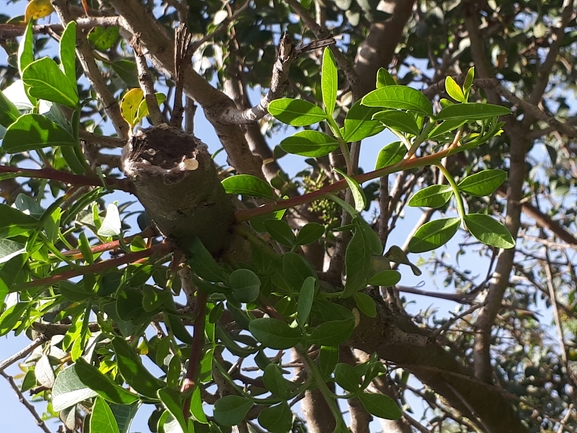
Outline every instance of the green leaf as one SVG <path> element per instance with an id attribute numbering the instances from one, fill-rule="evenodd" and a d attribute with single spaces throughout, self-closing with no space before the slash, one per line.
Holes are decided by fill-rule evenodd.
<path id="1" fill-rule="evenodd" d="M 376 89 L 381 88 L 387 86 L 396 85 L 396 81 L 395 80 L 388 71 L 387 69 L 381 67 L 377 72 Z"/>
<path id="2" fill-rule="evenodd" d="M 138 396 L 121 387 L 106 375 L 102 373 L 99 369 L 91 365 L 82 358 L 78 358 L 74 367 L 77 375 L 83 384 L 97 393 L 102 398 L 113 403 L 124 405 L 129 405 L 139 400 Z"/>
<path id="3" fill-rule="evenodd" d="M 305 280 L 309 277 L 317 278 L 316 273 L 310 264 L 301 255 L 290 252 L 283 255 L 283 272 L 286 279 L 291 286 L 296 290 L 301 288 Z"/>
<path id="4" fill-rule="evenodd" d="M 367 411 L 378 418 L 395 420 L 401 417 L 402 413 L 397 404 L 387 395 L 370 393 L 361 393 L 358 397 Z"/>
<path id="5" fill-rule="evenodd" d="M 397 284 L 401 279 L 401 275 L 398 271 L 394 270 L 382 270 L 371 276 L 367 284 L 378 286 L 393 286 Z"/>
<path id="6" fill-rule="evenodd" d="M 120 28 L 117 26 L 104 27 L 98 26 L 92 29 L 89 33 L 87 38 L 91 46 L 95 49 L 101 51 L 106 51 L 113 47 L 118 37 Z"/>
<path id="7" fill-rule="evenodd" d="M 321 372 L 324 376 L 328 378 L 333 372 L 335 367 L 338 362 L 339 356 L 339 351 L 338 347 L 330 346 L 321 346 L 318 359 L 318 365 Z"/>
<path id="8" fill-rule="evenodd" d="M 69 132 L 43 115 L 35 114 L 25 114 L 18 118 L 16 122 L 9 126 L 4 137 L 2 148 L 9 153 L 17 153 L 52 146 L 71 146 L 75 145 L 75 141 Z"/>
<path id="9" fill-rule="evenodd" d="M 302 337 L 300 330 L 296 328 L 292 328 L 286 323 L 276 319 L 270 318 L 259 318 L 251 321 L 249 325 L 250 332 L 254 335 L 254 337 L 266 346 L 275 349 L 285 349 L 292 348 L 300 342 Z"/>
<path id="10" fill-rule="evenodd" d="M 414 207 L 422 207 L 439 208 L 445 205 L 453 195 L 453 191 L 450 185 L 432 185 L 420 190 L 412 196 L 408 203 L 409 206 Z"/>
<path id="11" fill-rule="evenodd" d="M 468 176 L 458 183 L 458 187 L 460 191 L 476 196 L 487 196 L 492 194 L 503 182 L 506 178 L 507 174 L 505 171 L 497 169 L 487 169 L 478 173 Z"/>
<path id="12" fill-rule="evenodd" d="M 10 239 L 0 238 L 0 264 L 4 263 L 8 261 L 17 255 L 24 254 L 26 251 L 25 245 L 19 242 Z M 0 304 L 2 302 L 0 298 Z"/>
<path id="13" fill-rule="evenodd" d="M 296 237 L 295 243 L 298 245 L 306 245 L 316 241 L 323 235 L 325 230 L 324 226 L 318 223 L 314 222 L 310 222 L 301 228 Z"/>
<path id="14" fill-rule="evenodd" d="M 420 92 L 409 87 L 398 85 L 389 85 L 372 91 L 362 98 L 362 104 L 371 107 L 381 107 L 385 108 L 406 110 L 423 115 L 432 116 L 433 111 L 431 102 Z"/>
<path id="15" fill-rule="evenodd" d="M 229 285 L 233 292 L 233 296 L 238 301 L 247 303 L 254 302 L 258 297 L 260 293 L 260 288 L 261 282 L 257 275 L 249 269 L 237 269 L 230 274 L 229 281 Z"/>
<path id="16" fill-rule="evenodd" d="M 129 433 L 131 424 L 139 408 L 139 403 L 135 403 L 131 405 L 120 405 L 109 403 L 111 409 L 117 422 L 120 433 Z"/>
<path id="17" fill-rule="evenodd" d="M 334 58 L 332 53 L 330 47 L 326 47 L 323 52 L 322 67 L 322 74 L 321 89 L 322 97 L 325 108 L 326 115 L 331 117 L 335 108 L 338 88 L 338 74 Z"/>
<path id="18" fill-rule="evenodd" d="M 376 170 L 393 165 L 397 163 L 403 159 L 407 152 L 406 146 L 399 141 L 397 141 L 389 144 L 380 150 L 377 159 L 375 166 L 375 170 Z"/>
<path id="19" fill-rule="evenodd" d="M 313 344 L 327 346 L 337 346 L 345 342 L 349 338 L 353 331 L 355 326 L 354 320 L 346 319 L 345 320 L 329 321 L 322 323 L 313 329 L 308 339 L 309 344 Z"/>
<path id="20" fill-rule="evenodd" d="M 280 404 L 263 409 L 260 413 L 258 417 L 259 424 L 269 432 L 274 433 L 283 433 L 290 432 L 293 424 L 293 414 L 287 402 L 281 402 Z"/>
<path id="21" fill-rule="evenodd" d="M 183 410 L 183 406 L 181 400 L 181 394 L 177 390 L 169 388 L 163 388 L 158 390 L 157 394 L 163 405 L 169 412 L 177 421 L 184 432 L 188 432 L 189 430 L 187 421 L 184 417 Z"/>
<path id="22" fill-rule="evenodd" d="M 61 104 L 74 109 L 77 107 L 79 101 L 78 96 L 76 82 L 71 83 L 52 58 L 45 57 L 29 64 L 22 74 L 22 78 L 26 86 L 29 86 L 29 94 L 34 97 Z"/>
<path id="23" fill-rule="evenodd" d="M 466 120 L 469 121 L 487 119 L 494 117 L 507 115 L 511 113 L 507 107 L 492 104 L 480 103 L 466 103 L 462 104 L 458 104 L 447 106 L 440 111 L 436 117 L 437 120 L 452 119 Z"/>
<path id="24" fill-rule="evenodd" d="M 100 236 L 108 237 L 117 236 L 121 233 L 121 221 L 119 213 L 118 208 L 115 203 L 110 203 L 107 207 L 107 212 L 105 217 L 100 228 L 98 229 L 97 234 Z"/>
<path id="25" fill-rule="evenodd" d="M 467 123 L 467 120 L 461 119 L 449 119 L 444 121 L 435 127 L 428 135 L 428 139 L 434 139 L 438 137 L 441 137 L 450 131 L 454 130 Z"/>
<path id="26" fill-rule="evenodd" d="M 334 372 L 334 376 L 336 381 L 339 386 L 345 390 L 353 393 L 359 390 L 360 382 L 361 378 L 355 369 L 351 365 L 344 363 L 338 363 L 335 368 Z"/>
<path id="27" fill-rule="evenodd" d="M 0 91 L 0 125 L 7 128 L 13 123 L 17 120 L 20 115 L 19 111 L 13 103 L 6 97 L 2 91 Z"/>
<path id="28" fill-rule="evenodd" d="M 16 326 L 23 318 L 25 312 L 28 307 L 28 303 L 24 302 L 18 302 L 5 310 L 0 317 L 0 336 L 6 335 L 9 332 L 16 327 Z"/>
<path id="29" fill-rule="evenodd" d="M 149 108 L 146 100 L 143 94 L 143 98 L 142 100 L 138 106 L 137 113 L 137 122 L 139 122 L 145 117 L 149 115 Z M 160 106 L 166 99 L 166 95 L 160 92 L 156 92 L 155 95 L 156 101 L 158 106 Z"/>
<path id="30" fill-rule="evenodd" d="M 465 79 L 463 87 L 465 91 L 465 92 L 469 92 L 472 86 L 474 80 L 474 76 L 475 68 L 471 67 L 468 71 Z"/>
<path id="31" fill-rule="evenodd" d="M 487 245 L 493 246 L 498 248 L 509 249 L 515 247 L 515 241 L 511 234 L 505 226 L 488 215 L 478 214 L 467 214 L 464 219 L 467 228 L 473 236 L 481 242 Z"/>
<path id="32" fill-rule="evenodd" d="M 18 68 L 21 77 L 24 70 L 28 65 L 34 61 L 33 46 L 33 37 L 34 37 L 32 28 L 34 23 L 30 20 L 27 25 L 25 30 L 24 35 L 20 43 L 18 51 Z"/>
<path id="33" fill-rule="evenodd" d="M 466 103 L 467 101 L 463 92 L 459 85 L 455 81 L 451 76 L 447 76 L 445 80 L 445 89 L 448 95 L 457 101 L 462 103 Z"/>
<path id="34" fill-rule="evenodd" d="M 379 111 L 373 115 L 372 119 L 380 121 L 387 128 L 397 131 L 411 134 L 416 136 L 420 134 L 420 129 L 417 124 L 413 115 L 403 111 L 389 110 Z"/>
<path id="35" fill-rule="evenodd" d="M 269 105 L 268 110 L 270 114 L 283 123 L 293 126 L 306 126 L 314 124 L 326 119 L 327 115 L 321 108 L 305 100 L 288 98 L 281 98 L 272 101 Z"/>
<path id="36" fill-rule="evenodd" d="M 76 45 L 76 35 L 77 25 L 75 21 L 70 21 L 63 32 L 60 41 L 60 61 L 62 70 L 68 79 L 68 82 L 76 88 L 76 51 L 75 53 Z"/>
<path id="37" fill-rule="evenodd" d="M 106 402 L 106 401 L 101 398 L 96 398 L 95 402 L 92 408 L 92 412 L 90 418 L 90 432 L 107 433 L 120 433 L 117 422 L 111 409 Z"/>
<path id="38" fill-rule="evenodd" d="M 361 229 L 357 227 L 350 242 L 346 249 L 345 256 L 346 278 L 345 289 L 342 296 L 347 297 L 351 296 L 357 291 L 365 287 L 369 278 L 371 270 L 371 258 L 372 254 L 368 240 Z"/>
<path id="39" fill-rule="evenodd" d="M 273 363 L 269 363 L 266 367 L 263 376 L 263 382 L 267 390 L 269 390 L 272 394 L 278 398 L 285 400 L 290 397 L 290 389 L 287 382 L 283 376 L 282 372 L 278 365 Z"/>
<path id="40" fill-rule="evenodd" d="M 349 176 L 341 170 L 337 168 L 333 169 L 338 172 L 345 180 L 351 191 L 353 199 L 354 199 L 355 209 L 357 212 L 361 212 L 365 208 L 366 204 L 366 198 L 362 188 L 357 181 Z"/>
<path id="41" fill-rule="evenodd" d="M 375 318 L 377 313 L 376 308 L 376 303 L 372 297 L 364 293 L 360 292 L 356 292 L 354 295 L 355 302 L 359 310 L 368 317 Z M 370 285 L 371 284 L 369 280 Z"/>
<path id="42" fill-rule="evenodd" d="M 240 424 L 244 419 L 254 404 L 252 400 L 247 398 L 236 395 L 227 395 L 217 400 L 214 406 L 214 417 L 217 423 L 227 426 L 234 426 Z"/>
<path id="43" fill-rule="evenodd" d="M 5 204 L 0 204 L 0 238 L 9 238 L 19 234 L 30 232 L 38 227 L 39 221 L 32 217 L 12 207 Z"/>
<path id="44" fill-rule="evenodd" d="M 303 327 L 308 323 L 308 318 L 309 318 L 315 295 L 316 281 L 315 277 L 307 277 L 303 284 L 301 289 L 299 293 L 297 307 L 297 321 L 300 326 Z"/>
<path id="45" fill-rule="evenodd" d="M 314 157 L 319 157 L 327 154 L 338 148 L 339 144 L 335 138 L 321 132 L 308 130 L 298 132 L 293 135 L 282 140 L 280 144 L 281 148 L 288 153 L 296 154 L 301 156 Z"/>
<path id="46" fill-rule="evenodd" d="M 172 416 L 168 410 L 165 410 L 162 414 L 158 420 L 157 429 L 158 433 L 189 433 L 183 430 L 178 421 Z"/>
<path id="47" fill-rule="evenodd" d="M 227 282 L 227 276 L 200 240 L 196 237 L 189 246 L 188 253 L 189 263 L 191 268 L 195 274 L 208 281 L 215 282 Z"/>
<path id="48" fill-rule="evenodd" d="M 97 393 L 84 385 L 78 376 L 74 364 L 62 370 L 57 376 L 52 391 L 52 405 L 54 411 L 59 412 L 76 404 L 98 395 Z"/>
<path id="49" fill-rule="evenodd" d="M 270 219 L 265 221 L 264 224 L 268 232 L 276 241 L 285 246 L 291 247 L 295 242 L 296 238 L 291 228 L 285 221 L 281 220 Z"/>
<path id="50" fill-rule="evenodd" d="M 118 368 L 122 376 L 128 384 L 138 392 L 150 398 L 156 398 L 158 389 L 162 388 L 164 384 L 150 373 L 144 366 L 141 359 L 127 343 L 125 340 L 119 337 L 115 337 L 112 342 L 117 359 Z"/>
<path id="51" fill-rule="evenodd" d="M 428 222 L 419 228 L 409 243 L 409 251 L 413 253 L 419 253 L 433 250 L 443 245 L 453 237 L 459 228 L 460 220 L 459 218 L 446 218 Z"/>
<path id="52" fill-rule="evenodd" d="M 376 113 L 380 111 L 379 108 L 369 107 L 362 105 L 361 100 L 358 100 L 349 110 L 346 115 L 344 122 L 344 126 L 343 137 L 346 142 L 352 142 L 359 141 L 371 136 L 375 135 L 384 130 L 384 126 L 378 121 L 372 120 L 372 116 Z"/>
<path id="53" fill-rule="evenodd" d="M 111 64 L 112 68 L 125 83 L 126 83 L 127 87 L 134 88 L 139 86 L 138 76 L 136 64 L 134 61 L 122 59 L 114 62 Z"/>
<path id="54" fill-rule="evenodd" d="M 261 197 L 273 200 L 275 196 L 272 187 L 265 181 L 255 176 L 244 174 L 238 174 L 227 178 L 222 181 L 222 184 L 227 194 L 243 195 L 255 197 Z"/>

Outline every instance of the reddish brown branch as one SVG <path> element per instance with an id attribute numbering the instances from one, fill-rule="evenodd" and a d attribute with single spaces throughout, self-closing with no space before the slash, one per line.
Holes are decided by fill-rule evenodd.
<path id="1" fill-rule="evenodd" d="M 173 250 L 173 246 L 171 242 L 165 241 L 147 249 L 140 251 L 129 253 L 121 257 L 116 258 L 81 267 L 44 278 L 23 283 L 15 286 L 13 290 L 23 290 L 28 288 L 54 284 L 58 282 L 82 275 L 93 274 L 97 274 L 102 271 L 109 269 L 113 269 L 128 263 L 136 263 L 142 260 L 154 256 L 164 256 Z"/>

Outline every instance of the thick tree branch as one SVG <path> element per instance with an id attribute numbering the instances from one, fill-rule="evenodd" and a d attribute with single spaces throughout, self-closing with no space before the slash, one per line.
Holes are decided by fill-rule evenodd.
<path id="1" fill-rule="evenodd" d="M 391 62 L 396 48 L 401 39 L 405 27 L 409 19 L 411 18 L 415 0 L 394 0 L 395 5 L 390 18 L 383 22 L 376 22 L 372 24 L 366 37 L 360 47 L 355 60 L 355 71 L 358 76 L 364 78 L 358 82 L 357 92 L 361 97 L 375 88 L 377 70 L 382 67 L 386 69 Z"/>

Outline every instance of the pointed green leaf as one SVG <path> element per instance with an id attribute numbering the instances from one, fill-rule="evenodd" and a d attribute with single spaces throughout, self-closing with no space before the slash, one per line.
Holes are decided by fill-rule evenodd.
<path id="1" fill-rule="evenodd" d="M 270 219 L 265 221 L 264 224 L 268 232 L 276 241 L 285 246 L 291 247 L 295 243 L 296 237 L 290 227 L 285 221 L 281 220 Z"/>
<path id="2" fill-rule="evenodd" d="M 60 61 L 62 70 L 70 83 L 76 87 L 76 54 L 75 50 L 76 46 L 76 33 L 77 25 L 75 21 L 70 21 L 63 32 L 60 41 Z"/>
<path id="3" fill-rule="evenodd" d="M 283 255 L 283 269 L 284 275 L 288 283 L 296 290 L 300 289 L 305 280 L 309 277 L 317 278 L 315 270 L 306 260 L 303 256 L 292 252 L 288 252 Z"/>
<path id="4" fill-rule="evenodd" d="M 268 183 L 261 179 L 251 175 L 243 174 L 236 174 L 238 175 L 231 176 L 223 180 L 222 184 L 227 194 L 243 195 L 255 197 L 261 197 L 270 199 L 274 199 L 274 193 L 272 188 Z"/>
<path id="5" fill-rule="evenodd" d="M 23 318 L 26 311 L 28 307 L 28 303 L 24 302 L 17 302 L 11 306 L 6 309 L 0 316 L 0 336 L 6 335 L 8 332 L 12 331 Z"/>
<path id="6" fill-rule="evenodd" d="M 120 433 L 129 433 L 130 431 L 131 424 L 139 408 L 139 403 L 135 403 L 130 405 L 120 405 L 112 403 L 108 403 L 117 422 Z"/>
<path id="7" fill-rule="evenodd" d="M 115 337 L 112 342 L 117 359 L 118 368 L 122 376 L 128 384 L 138 392 L 148 397 L 153 398 L 157 398 L 157 391 L 164 386 L 163 382 L 152 375 L 144 366 L 140 358 L 128 344 L 125 340 L 119 337 Z"/>
<path id="8" fill-rule="evenodd" d="M 63 128 L 46 117 L 38 114 L 23 114 L 16 122 L 9 126 L 4 137 L 2 148 L 9 153 L 17 153 L 52 146 L 73 146 L 75 142 L 74 138 Z"/>
<path id="9" fill-rule="evenodd" d="M 368 317 L 374 318 L 377 314 L 376 307 L 376 303 L 372 297 L 362 292 L 356 292 L 354 295 L 355 302 L 359 310 Z"/>
<path id="10" fill-rule="evenodd" d="M 227 276 L 198 238 L 195 238 L 191 244 L 188 251 L 189 263 L 193 272 L 205 280 L 213 282 L 227 282 Z"/>
<path id="11" fill-rule="evenodd" d="M 26 251 L 25 245 L 19 242 L 10 239 L 0 238 L 0 264 L 4 263 L 8 261 L 17 255 L 24 254 Z M 0 295 L 0 304 L 2 301 Z"/>
<path id="12" fill-rule="evenodd" d="M 18 51 L 18 68 L 21 77 L 23 72 L 28 65 L 34 61 L 33 46 L 33 29 L 32 31 L 33 23 L 31 19 L 27 25 L 25 30 L 24 35 L 20 43 Z"/>
<path id="13" fill-rule="evenodd" d="M 357 228 L 346 250 L 345 255 L 346 278 L 345 289 L 343 293 L 343 297 L 347 297 L 351 296 L 357 291 L 365 287 L 369 278 L 371 270 L 371 252 L 367 245 L 366 240 L 361 231 Z"/>
<path id="14" fill-rule="evenodd" d="M 233 296 L 237 301 L 247 303 L 253 302 L 258 298 L 260 291 L 261 281 L 255 273 L 248 269 L 236 269 L 230 274 L 229 281 L 229 285 L 233 292 Z"/>
<path id="15" fill-rule="evenodd" d="M 327 346 L 337 346 L 345 342 L 349 338 L 353 331 L 355 326 L 354 320 L 348 319 L 335 321 L 330 321 L 322 323 L 313 329 L 308 339 L 309 344 L 313 344 Z"/>
<path id="16" fill-rule="evenodd" d="M 90 418 L 90 431 L 102 433 L 119 433 L 118 425 L 111 409 L 103 398 L 96 398 L 95 402 L 92 408 L 92 412 Z"/>
<path id="17" fill-rule="evenodd" d="M 79 101 L 78 96 L 76 82 L 71 83 L 58 66 L 51 58 L 45 57 L 29 64 L 25 69 L 22 76 L 25 85 L 29 87 L 28 91 L 31 96 L 64 105 L 74 109 L 77 107 Z"/>
<path id="18" fill-rule="evenodd" d="M 80 378 L 81 382 L 89 388 L 98 393 L 99 396 L 110 402 L 123 405 L 129 405 L 139 400 L 138 396 L 123 388 L 103 373 L 97 368 L 91 365 L 82 358 L 78 358 L 74 366 L 77 376 Z"/>
<path id="19" fill-rule="evenodd" d="M 251 321 L 249 325 L 250 332 L 254 335 L 254 337 L 266 346 L 275 349 L 286 349 L 294 347 L 300 342 L 302 337 L 299 329 L 292 328 L 286 323 L 276 319 L 270 318 L 259 318 Z"/>
<path id="20" fill-rule="evenodd" d="M 474 80 L 474 76 L 475 68 L 471 67 L 468 71 L 465 79 L 463 87 L 465 91 L 465 92 L 469 92 L 469 91 L 472 86 Z"/>
<path id="21" fill-rule="evenodd" d="M 439 208 L 445 205 L 453 195 L 453 191 L 450 185 L 432 185 L 420 190 L 412 196 L 408 203 L 409 206 L 414 207 L 420 207 Z"/>
<path id="22" fill-rule="evenodd" d="M 356 180 L 347 175 L 341 170 L 337 168 L 333 169 L 338 172 L 345 180 L 351 191 L 352 196 L 354 200 L 355 208 L 356 212 L 360 212 L 365 209 L 366 203 L 366 198 L 362 188 Z"/>
<path id="23" fill-rule="evenodd" d="M 281 402 L 280 404 L 268 407 L 261 411 L 258 417 L 259 424 L 266 429 L 267 432 L 276 433 L 283 433 L 290 432 L 293 424 L 293 414 L 287 402 Z"/>
<path id="24" fill-rule="evenodd" d="M 176 420 L 184 432 L 188 432 L 189 430 L 187 421 L 184 416 L 183 411 L 183 405 L 181 399 L 181 393 L 175 389 L 167 388 L 163 388 L 158 390 L 157 394 L 163 405 Z"/>
<path id="25" fill-rule="evenodd" d="M 300 229 L 297 235 L 295 242 L 298 245 L 306 245 L 316 241 L 323 235 L 325 230 L 324 226 L 318 223 L 314 222 L 308 223 Z"/>
<path id="26" fill-rule="evenodd" d="M 304 327 L 307 325 L 310 314 L 312 307 L 315 295 L 316 279 L 313 277 L 307 277 L 307 279 L 305 280 L 299 293 L 297 307 L 297 321 L 300 326 Z"/>
<path id="27" fill-rule="evenodd" d="M 363 105 L 374 107 L 379 107 L 406 110 L 423 115 L 432 116 L 433 111 L 431 102 L 420 92 L 409 87 L 398 85 L 389 85 L 372 91 L 363 97 L 362 101 Z"/>
<path id="28" fill-rule="evenodd" d="M 507 107 L 492 104 L 480 103 L 466 103 L 462 104 L 456 104 L 445 107 L 440 111 L 436 117 L 437 120 L 452 119 L 466 120 L 469 121 L 487 119 L 494 117 L 507 115 L 511 113 Z"/>
<path id="29" fill-rule="evenodd" d="M 359 399 L 367 411 L 378 418 L 395 420 L 401 417 L 402 413 L 397 404 L 388 395 L 369 393 L 364 392 L 359 395 Z"/>
<path id="30" fill-rule="evenodd" d="M 375 165 L 375 170 L 383 168 L 388 167 L 397 163 L 403 159 L 407 152 L 406 146 L 399 141 L 397 141 L 389 144 L 380 150 Z"/>
<path id="31" fill-rule="evenodd" d="M 511 234 L 504 225 L 487 215 L 479 214 L 469 214 L 465 216 L 465 224 L 472 235 L 481 242 L 487 245 L 493 246 L 498 248 L 509 249 L 515 247 L 515 241 Z"/>
<path id="32" fill-rule="evenodd" d="M 447 243 L 455 234 L 459 228 L 460 220 L 459 218 L 444 218 L 426 223 L 418 229 L 409 243 L 409 251 L 413 253 L 419 253 L 433 250 Z"/>
<path id="33" fill-rule="evenodd" d="M 270 114 L 283 123 L 293 126 L 306 126 L 314 124 L 326 119 L 327 115 L 320 107 L 304 100 L 288 98 L 280 98 L 282 99 L 273 100 L 269 105 L 268 110 Z"/>
<path id="34" fill-rule="evenodd" d="M 339 145 L 338 141 L 334 138 L 326 134 L 316 131 L 307 130 L 298 132 L 295 134 L 282 140 L 280 144 L 281 148 L 288 153 L 290 153 L 310 157 L 317 157 L 326 155 L 336 149 Z"/>
<path id="35" fill-rule="evenodd" d="M 12 237 L 19 234 L 28 232 L 38 227 L 39 223 L 36 219 L 12 207 L 5 204 L 0 204 L 0 237 L 5 238 Z"/>
<path id="36" fill-rule="evenodd" d="M 464 93 L 460 87 L 451 76 L 447 76 L 445 80 L 445 89 L 448 95 L 455 100 L 459 102 L 463 103 L 467 102 Z"/>
<path id="37" fill-rule="evenodd" d="M 106 51 L 113 47 L 118 37 L 120 28 L 116 26 L 105 27 L 97 26 L 92 29 L 88 35 L 88 40 L 91 46 L 95 49 L 101 51 Z"/>
<path id="38" fill-rule="evenodd" d="M 5 95 L 1 90 L 0 92 L 0 125 L 7 128 L 13 123 L 17 120 L 20 115 L 19 111 L 16 107 Z"/>
<path id="39" fill-rule="evenodd" d="M 453 131 L 468 122 L 464 119 L 449 119 L 444 121 L 435 127 L 428 135 L 428 139 L 434 139 L 442 136 L 450 131 Z"/>
<path id="40" fill-rule="evenodd" d="M 147 103 L 146 100 L 143 94 L 143 98 L 140 102 L 138 106 L 137 113 L 137 123 L 139 122 L 145 117 L 149 115 L 149 108 Z M 155 95 L 157 104 L 160 106 L 166 99 L 166 95 L 160 92 L 156 92 Z"/>
<path id="41" fill-rule="evenodd" d="M 327 116 L 331 116 L 335 108 L 338 86 L 338 74 L 334 58 L 329 46 L 325 47 L 323 54 L 322 65 L 322 70 L 321 93 Z"/>
<path id="42" fill-rule="evenodd" d="M 396 85 L 396 81 L 395 80 L 388 71 L 387 69 L 381 67 L 377 72 L 377 76 L 376 87 L 377 89 L 383 87 L 387 86 Z"/>
<path id="43" fill-rule="evenodd" d="M 392 110 L 386 110 L 384 111 L 380 111 L 374 114 L 372 118 L 381 122 L 386 127 L 399 132 L 408 133 L 416 136 L 420 134 L 420 129 L 417 124 L 413 115 L 407 112 Z"/>
<path id="44" fill-rule="evenodd" d="M 214 417 L 217 422 L 225 426 L 232 426 L 239 425 L 244 419 L 248 413 L 248 412 L 254 405 L 253 401 L 250 399 L 236 395 L 227 395 L 217 400 L 214 406 Z"/>
<path id="45" fill-rule="evenodd" d="M 372 120 L 372 116 L 379 111 L 379 108 L 369 107 L 362 105 L 361 100 L 358 100 L 348 111 L 345 118 L 344 123 L 343 137 L 346 142 L 352 142 L 359 141 L 371 136 L 375 135 L 384 130 L 384 126 L 378 121 Z"/>
<path id="46" fill-rule="evenodd" d="M 468 176 L 458 183 L 458 187 L 460 191 L 476 196 L 487 196 L 492 194 L 503 182 L 506 178 L 507 174 L 505 171 L 497 169 L 487 169 L 478 173 Z"/>

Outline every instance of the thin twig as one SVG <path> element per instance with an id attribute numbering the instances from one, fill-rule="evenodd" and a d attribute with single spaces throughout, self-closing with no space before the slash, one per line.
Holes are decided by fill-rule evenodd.
<path id="1" fill-rule="evenodd" d="M 162 114 L 160 110 L 154 89 L 151 75 L 148 69 L 139 38 L 136 35 L 131 39 L 130 44 L 134 51 L 138 74 L 138 80 L 147 105 L 151 122 L 153 126 L 156 126 L 163 122 Z"/>
<path id="2" fill-rule="evenodd" d="M 31 413 L 40 429 L 46 433 L 51 433 L 43 420 L 34 407 L 25 397 L 18 387 L 13 378 L 13 377 L 7 374 L 2 370 L 0 368 L 0 373 L 9 383 L 11 387 L 17 395 L 20 401 L 28 410 Z"/>
<path id="3" fill-rule="evenodd" d="M 0 362 L 0 372 L 2 372 L 8 367 L 17 361 L 25 357 L 29 354 L 36 348 L 43 344 L 47 339 L 43 334 L 35 339 L 27 346 L 13 355 L 5 359 L 4 361 Z"/>

